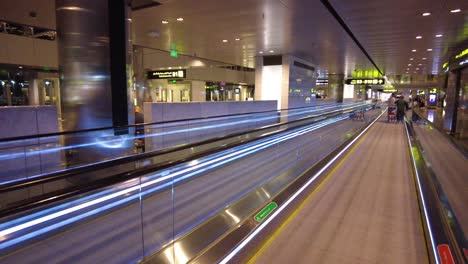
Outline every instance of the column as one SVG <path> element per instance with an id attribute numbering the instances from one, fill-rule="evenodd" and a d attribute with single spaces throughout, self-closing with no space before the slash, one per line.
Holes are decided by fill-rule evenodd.
<path id="1" fill-rule="evenodd" d="M 444 123 L 444 128 L 452 133 L 456 133 L 457 116 L 457 112 L 459 100 L 460 84 L 460 75 L 461 77 L 460 71 L 448 72 L 448 78 L 446 92 L 446 101 Z"/>
<path id="2" fill-rule="evenodd" d="M 11 91 L 12 86 L 9 80 L 8 80 L 5 86 L 5 95 L 7 102 L 7 106 L 12 106 L 12 102 Z"/>
<path id="3" fill-rule="evenodd" d="M 329 90 L 332 94 L 328 97 L 332 97 L 335 98 L 337 103 L 342 103 L 343 101 L 344 87 L 344 74 L 330 74 L 328 75 L 329 83 Z"/>
<path id="4" fill-rule="evenodd" d="M 60 91 L 63 123 L 63 130 L 68 131 L 106 127 L 124 126 L 133 122 L 134 118 L 132 89 L 133 85 L 132 78 L 133 73 L 130 29 L 131 25 L 130 10 L 126 0 L 95 0 L 91 1 L 71 0 L 56 0 L 57 35 L 59 60 Z M 72 146 L 78 144 L 92 143 L 89 147 L 67 152 L 67 164 L 71 166 L 99 161 L 132 152 L 134 131 L 130 129 L 110 129 L 91 133 L 83 133 L 76 137 L 67 137 L 64 144 Z M 99 177 L 98 174 L 91 177 Z"/>
<path id="5" fill-rule="evenodd" d="M 40 80 L 38 79 L 30 79 L 29 82 L 28 95 L 29 93 L 29 105 L 35 106 L 40 105 L 39 98 L 39 84 Z"/>
<path id="6" fill-rule="evenodd" d="M 59 60 L 59 67 L 61 82 L 62 110 L 65 130 L 72 130 L 126 125 L 133 114 L 128 111 L 128 99 L 127 78 L 128 42 L 127 31 L 129 20 L 125 0 L 99 0 L 91 1 L 69 0 L 56 0 L 57 25 Z"/>
<path id="7" fill-rule="evenodd" d="M 289 55 L 276 55 L 272 56 L 256 57 L 255 100 L 277 100 L 277 109 L 285 109 L 316 105 L 315 104 L 316 72 L 315 68 L 311 63 L 296 57 Z"/>
<path id="8" fill-rule="evenodd" d="M 205 102 L 206 100 L 206 88 L 205 90 L 206 82 L 204 81 L 191 81 L 191 101 L 196 102 Z"/>

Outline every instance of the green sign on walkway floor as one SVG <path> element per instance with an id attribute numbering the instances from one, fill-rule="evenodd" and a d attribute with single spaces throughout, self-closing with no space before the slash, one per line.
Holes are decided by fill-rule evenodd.
<path id="1" fill-rule="evenodd" d="M 270 202 L 270 203 L 266 205 L 263 209 L 254 216 L 254 220 L 258 222 L 260 222 L 264 220 L 272 211 L 278 207 L 278 205 L 274 202 Z"/>

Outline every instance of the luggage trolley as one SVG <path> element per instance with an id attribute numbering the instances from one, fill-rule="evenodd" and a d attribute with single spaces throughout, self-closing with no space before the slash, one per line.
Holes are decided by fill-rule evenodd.
<path id="1" fill-rule="evenodd" d="M 395 107 L 388 107 L 388 111 L 387 120 L 389 122 L 396 122 L 397 120 L 397 108 Z"/>
<path id="2" fill-rule="evenodd" d="M 355 111 L 351 115 L 351 119 L 357 121 L 365 121 L 365 113 L 363 109 Z"/>

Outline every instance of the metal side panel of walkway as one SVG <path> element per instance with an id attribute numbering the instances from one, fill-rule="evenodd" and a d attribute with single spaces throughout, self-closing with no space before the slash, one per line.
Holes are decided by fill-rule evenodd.
<path id="1" fill-rule="evenodd" d="M 427 263 L 428 259 L 418 206 L 415 185 L 413 180 L 404 125 L 384 122 L 382 117 L 334 169 L 329 174 L 323 182 L 272 236 L 250 261 L 252 263 Z"/>

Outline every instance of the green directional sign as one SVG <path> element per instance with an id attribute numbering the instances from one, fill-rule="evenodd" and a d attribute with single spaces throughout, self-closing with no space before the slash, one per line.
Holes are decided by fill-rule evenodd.
<path id="1" fill-rule="evenodd" d="M 345 80 L 345 84 L 356 85 L 384 85 L 385 83 L 385 79 L 381 78 L 350 78 L 352 79 L 347 79 Z"/>
<path id="2" fill-rule="evenodd" d="M 278 207 L 278 205 L 274 202 L 270 202 L 270 203 L 266 205 L 263 209 L 254 216 L 254 220 L 257 222 L 260 222 L 264 220 L 272 211 Z"/>

